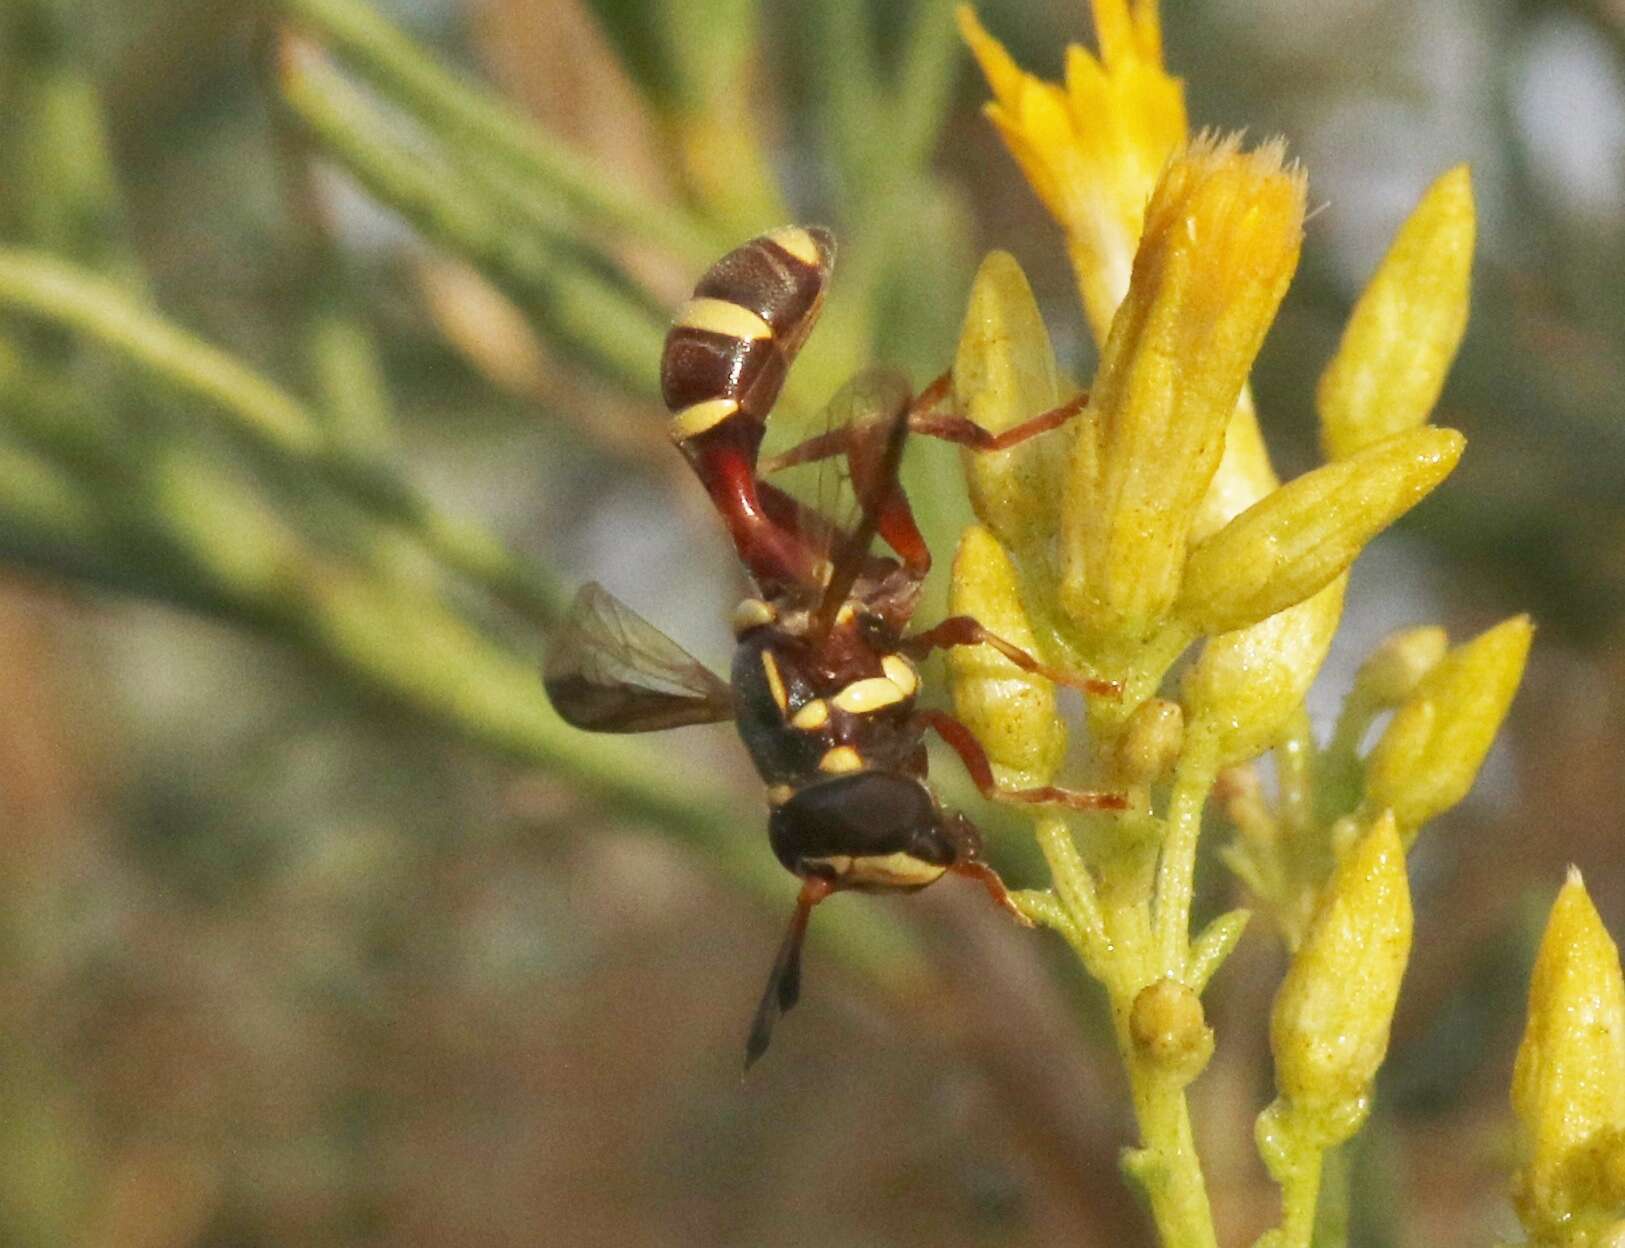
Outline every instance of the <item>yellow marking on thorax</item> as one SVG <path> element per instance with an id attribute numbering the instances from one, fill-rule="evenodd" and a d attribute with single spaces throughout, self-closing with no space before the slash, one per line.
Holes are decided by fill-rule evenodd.
<path id="1" fill-rule="evenodd" d="M 835 707 L 852 714 L 866 714 L 906 700 L 909 695 L 889 678 L 883 676 L 858 680 L 846 686 L 833 699 Z"/>
<path id="2" fill-rule="evenodd" d="M 834 622 L 837 627 L 844 627 L 850 624 L 854 618 L 856 613 L 852 602 L 846 601 L 837 611 Z"/>
<path id="3" fill-rule="evenodd" d="M 770 786 L 767 790 L 767 799 L 770 806 L 775 807 L 781 806 L 794 796 L 794 790 L 792 786 L 784 784 Z"/>
<path id="4" fill-rule="evenodd" d="M 820 771 L 835 774 L 862 770 L 864 766 L 862 758 L 856 750 L 849 746 L 837 746 L 826 752 L 820 761 L 819 767 Z"/>
<path id="5" fill-rule="evenodd" d="M 903 693 L 905 697 L 913 696 L 918 690 L 918 676 L 912 664 L 901 655 L 891 654 L 882 657 L 881 665 L 885 674 Z"/>
<path id="6" fill-rule="evenodd" d="M 761 662 L 771 695 L 781 714 L 788 713 L 788 694 L 777 664 L 772 652 L 765 650 L 761 654 Z"/>
<path id="7" fill-rule="evenodd" d="M 791 226 L 773 230 L 766 236 L 772 241 L 795 258 L 812 267 L 818 267 L 823 263 L 815 241 L 807 230 L 801 227 Z"/>
<path id="8" fill-rule="evenodd" d="M 808 702 L 798 709 L 790 721 L 792 727 L 805 731 L 816 731 L 826 726 L 830 718 L 829 705 L 822 699 L 815 699 Z"/>
<path id="9" fill-rule="evenodd" d="M 736 638 L 754 629 L 772 623 L 777 617 L 777 612 L 771 605 L 759 599 L 748 598 L 741 601 L 734 611 L 732 619 L 732 627 Z"/>
<path id="10" fill-rule="evenodd" d="M 731 398 L 715 398 L 697 402 L 675 413 L 669 422 L 668 429 L 669 435 L 674 442 L 680 443 L 716 427 L 739 410 L 739 403 Z"/>
<path id="11" fill-rule="evenodd" d="M 744 340 L 769 339 L 773 337 L 773 330 L 758 314 L 740 304 L 728 300 L 709 297 L 694 297 L 679 308 L 674 324 L 681 328 L 690 328 Z"/>

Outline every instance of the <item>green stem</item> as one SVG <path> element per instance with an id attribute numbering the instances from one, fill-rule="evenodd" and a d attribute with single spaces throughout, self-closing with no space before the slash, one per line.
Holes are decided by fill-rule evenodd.
<path id="1" fill-rule="evenodd" d="M 305 465 L 400 525 L 450 568 L 546 623 L 556 619 L 564 604 L 563 590 L 549 573 L 520 562 L 480 526 L 446 516 L 413 488 L 384 467 L 331 450 L 318 420 L 294 398 L 257 373 L 130 300 L 117 286 L 43 256 L 0 248 L 0 306 L 8 306 L 96 338 L 162 379 L 202 397 L 255 447 Z"/>
<path id="2" fill-rule="evenodd" d="M 1138 1181 L 1149 1203 L 1162 1248 L 1216 1248 L 1216 1234 L 1182 1084 L 1168 1072 L 1137 1056 L 1126 1025 L 1131 1000 L 1114 1002 L 1114 1014 L 1119 1018 L 1119 1045 L 1127 1068 L 1142 1147 L 1125 1156 L 1125 1170 Z"/>
<path id="3" fill-rule="evenodd" d="M 723 248 L 709 229 L 669 206 L 659 205 L 604 176 L 593 161 L 542 132 L 498 100 L 464 82 L 434 63 L 408 38 L 356 0 L 272 0 L 292 20 L 316 34 L 368 81 L 449 143 L 481 150 L 533 183 L 543 196 L 562 196 L 587 223 L 608 225 L 665 246 L 697 264 L 709 263 Z"/>
<path id="4" fill-rule="evenodd" d="M 1189 739 L 1177 766 L 1169 808 L 1166 832 L 1157 867 L 1153 930 L 1157 975 L 1183 980 L 1187 971 L 1191 909 L 1194 890 L 1194 875 L 1204 807 L 1217 773 L 1214 741 L 1200 736 Z"/>
<path id="5" fill-rule="evenodd" d="M 590 367 L 634 393 L 654 396 L 658 389 L 657 369 L 667 327 L 646 298 L 584 251 L 526 227 L 523 206 L 509 200 L 504 179 L 482 168 L 473 182 L 404 145 L 365 97 L 317 57 L 296 51 L 283 58 L 281 84 L 284 102 L 312 139 L 376 198 L 400 214 L 428 238 L 477 267 Z"/>
<path id="6" fill-rule="evenodd" d="M 1051 871 L 1056 894 L 1078 932 L 1088 969 L 1102 979 L 1099 961 L 1104 945 L 1104 922 L 1093 877 L 1079 853 L 1070 828 L 1060 816 L 1051 814 L 1040 817 L 1035 830 L 1037 840 Z"/>

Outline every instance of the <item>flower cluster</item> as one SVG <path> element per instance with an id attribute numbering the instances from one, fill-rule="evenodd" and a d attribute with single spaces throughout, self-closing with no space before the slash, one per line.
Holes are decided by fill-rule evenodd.
<path id="1" fill-rule="evenodd" d="M 1259 1120 L 1259 1148 L 1284 1191 L 1279 1246 L 1309 1242 L 1322 1155 L 1364 1121 L 1410 947 L 1411 913 L 1404 859 L 1421 826 L 1465 797 L 1517 690 L 1532 632 L 1518 616 L 1453 649 L 1440 628 L 1414 628 L 1389 639 L 1364 665 L 1329 741 L 1315 741 L 1303 705 L 1340 621 L 1350 567 L 1362 548 L 1444 480 L 1464 451 L 1462 434 L 1428 423 L 1465 328 L 1476 217 L 1466 169 L 1446 171 L 1420 200 L 1361 296 L 1315 393 L 1324 465 L 1281 484 L 1261 438 L 1246 379 L 1297 265 L 1305 222 L 1306 178 L 1275 141 L 1246 150 L 1239 137 L 1188 134 L 1181 86 L 1161 65 L 1159 19 L 1151 0 L 1093 0 L 1100 55 L 1069 49 L 1064 87 L 1024 73 L 965 7 L 959 22 L 995 96 L 985 111 L 1060 229 L 1101 358 L 1082 416 L 1058 432 L 964 462 L 977 523 L 963 536 L 953 570 L 952 603 L 1063 670 L 1122 681 L 1124 698 L 1089 705 L 1090 783 L 1130 794 L 1128 816 L 1044 814 L 1037 822 L 1055 889 L 1025 895 L 1030 915 L 1061 930 L 1110 991 L 1144 1145 L 1129 1157 L 1167 1243 L 1213 1242 L 1181 1092 L 1211 1051 L 1199 993 L 1242 931 L 1244 911 L 1190 933 L 1192 879 L 1204 809 L 1212 798 L 1236 830 L 1222 853 L 1294 954 L 1270 1024 L 1278 1097 Z M 1024 275 L 1009 255 L 990 255 L 975 280 L 952 376 L 959 410 L 991 430 L 1007 429 L 1071 398 Z M 954 706 L 1012 786 L 1051 783 L 1069 748 L 1052 686 L 982 647 L 953 655 Z M 1251 761 L 1273 750 L 1279 783 L 1268 798 Z M 1374 748 L 1360 750 L 1378 716 L 1392 714 Z"/>

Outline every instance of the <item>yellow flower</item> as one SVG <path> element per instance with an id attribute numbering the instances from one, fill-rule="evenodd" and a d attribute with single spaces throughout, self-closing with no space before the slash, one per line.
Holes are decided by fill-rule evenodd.
<path id="1" fill-rule="evenodd" d="M 1451 651 L 1430 670 L 1401 705 L 1369 756 L 1366 774 L 1366 802 L 1369 809 L 1392 808 L 1408 844 L 1422 824 L 1458 803 L 1471 787 L 1519 687 L 1534 629 L 1527 615 L 1510 618 Z"/>
<path id="2" fill-rule="evenodd" d="M 1411 944 L 1412 914 L 1403 849 L 1393 817 L 1385 811 L 1336 867 L 1326 885 L 1304 941 L 1291 962 L 1272 1009 L 1270 1035 L 1278 1089 L 1297 1128 L 1327 1145 L 1349 1138 L 1369 1110 L 1370 1085 L 1387 1050 L 1390 1026 Z"/>
<path id="3" fill-rule="evenodd" d="M 1323 447 L 1329 459 L 1344 459 L 1387 436 L 1422 424 L 1435 404 L 1466 327 L 1475 229 L 1475 213 L 1468 170 L 1462 165 L 1439 177 L 1411 214 L 1353 310 L 1338 351 L 1321 378 L 1317 392 Z"/>
<path id="4" fill-rule="evenodd" d="M 1077 433 L 1061 522 L 1065 567 L 1060 597 L 1068 612 L 1091 637 L 1139 641 L 1154 633 L 1177 597 L 1193 521 L 1220 464 L 1226 434 L 1240 391 L 1295 268 L 1302 236 L 1305 184 L 1301 171 L 1285 167 L 1279 143 L 1242 153 L 1237 140 L 1203 140 L 1170 162 L 1153 191 L 1128 293 L 1114 317 L 1091 396 L 1090 419 Z"/>
<path id="5" fill-rule="evenodd" d="M 1065 87 L 1048 83 L 1020 69 L 999 42 L 986 33 L 968 4 L 958 8 L 959 25 L 996 98 L 985 110 L 1037 194 L 1064 229 L 1085 306 L 1098 343 L 1105 340 L 1113 315 L 1126 292 L 1147 203 L 1162 167 L 1188 136 L 1182 83 L 1163 69 L 1160 22 L 1154 0 L 1092 0 L 1094 23 L 1101 44 L 1099 58 L 1075 44 L 1067 50 Z"/>
<path id="6" fill-rule="evenodd" d="M 1625 1126 L 1625 986 L 1617 950 L 1588 896 L 1578 871 L 1573 869 L 1553 906 L 1533 969 L 1526 1029 L 1515 1062 L 1511 1099 L 1523 1133 L 1526 1161 L 1514 1179 L 1514 1202 L 1525 1228 L 1543 1243 L 1556 1236 L 1619 1217 L 1619 1194 L 1613 1178 L 1621 1128 Z M 1577 1235 L 1560 1242 L 1582 1242 Z"/>

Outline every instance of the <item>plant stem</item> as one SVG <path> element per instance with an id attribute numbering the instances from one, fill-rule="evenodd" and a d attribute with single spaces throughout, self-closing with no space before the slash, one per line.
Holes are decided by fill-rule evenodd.
<path id="1" fill-rule="evenodd" d="M 658 243 L 697 264 L 709 263 L 723 248 L 710 230 L 674 208 L 655 204 L 606 178 L 593 162 L 536 128 L 500 101 L 463 82 L 432 61 L 413 42 L 357 0 L 276 0 L 276 5 L 293 20 L 319 36 L 366 79 L 412 114 L 420 123 L 449 142 L 479 149 L 534 183 L 544 196 L 564 196 L 585 222 L 606 224 Z"/>
<path id="2" fill-rule="evenodd" d="M 1079 853 L 1070 828 L 1058 815 L 1044 815 L 1037 822 L 1036 837 L 1050 869 L 1057 896 L 1068 914 L 1082 943 L 1081 948 L 1093 951 L 1085 960 L 1090 972 L 1101 978 L 1098 961 L 1104 939 L 1104 922 L 1093 877 Z"/>
<path id="3" fill-rule="evenodd" d="M 131 301 L 119 287 L 46 257 L 0 247 L 0 303 L 87 334 L 139 364 L 155 376 L 205 399 L 250 443 L 277 456 L 302 463 L 405 529 L 447 566 L 547 624 L 556 619 L 564 604 L 563 590 L 549 573 L 522 563 L 480 526 L 448 516 L 384 466 L 331 450 L 319 421 L 293 397 L 259 374 Z"/>
<path id="4" fill-rule="evenodd" d="M 470 169 L 454 170 L 403 143 L 366 97 L 310 50 L 290 47 L 281 60 L 281 90 L 291 114 L 321 149 L 345 168 L 370 194 L 402 216 L 427 238 L 477 267 L 590 367 L 633 393 L 653 396 L 658 390 L 658 363 L 667 326 L 649 301 L 626 280 L 593 259 L 591 252 L 528 227 L 522 205 L 512 201 L 511 180 L 495 176 L 486 165 L 471 182 Z"/>
<path id="5" fill-rule="evenodd" d="M 1138 1180 L 1148 1200 L 1162 1248 L 1216 1248 L 1216 1236 L 1204 1178 L 1196 1151 L 1183 1085 L 1170 1073 L 1137 1056 L 1126 1025 L 1133 999 L 1115 998 L 1114 1005 L 1120 1050 L 1128 1073 L 1142 1147 L 1125 1155 L 1125 1169 Z"/>
<path id="6" fill-rule="evenodd" d="M 1217 772 L 1213 741 L 1199 736 L 1187 741 L 1176 770 L 1165 835 L 1157 869 L 1153 924 L 1157 975 L 1183 980 L 1186 970 L 1195 867 L 1204 806 Z"/>

